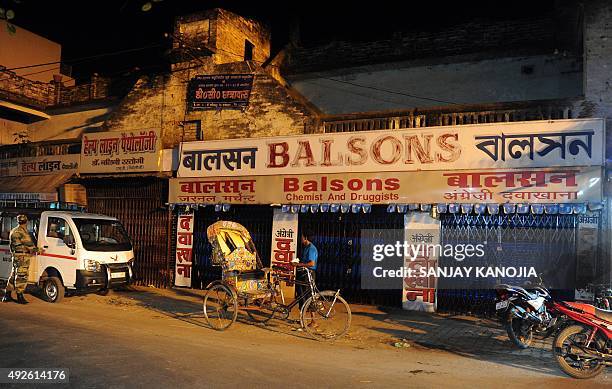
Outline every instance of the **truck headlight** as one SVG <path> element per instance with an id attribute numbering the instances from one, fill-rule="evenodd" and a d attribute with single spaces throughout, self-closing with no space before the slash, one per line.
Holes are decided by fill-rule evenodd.
<path id="1" fill-rule="evenodd" d="M 99 262 L 98 261 L 90 260 L 85 260 L 85 269 L 88 271 L 96 272 L 100 272 L 101 270 L 101 266 Z"/>

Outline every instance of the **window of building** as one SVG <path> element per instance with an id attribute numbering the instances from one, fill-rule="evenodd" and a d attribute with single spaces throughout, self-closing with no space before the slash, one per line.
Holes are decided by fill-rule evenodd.
<path id="1" fill-rule="evenodd" d="M 253 56 L 254 44 L 247 40 L 245 40 L 244 61 L 249 61 L 253 60 Z"/>

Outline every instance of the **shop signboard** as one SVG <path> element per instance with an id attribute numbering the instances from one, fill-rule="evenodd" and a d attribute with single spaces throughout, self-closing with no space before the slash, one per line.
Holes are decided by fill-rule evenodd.
<path id="1" fill-rule="evenodd" d="M 283 213 L 280 209 L 276 208 L 273 214 L 271 260 L 271 268 L 282 278 L 288 280 L 295 280 L 295 269 L 290 263 L 297 258 L 298 236 L 298 214 Z M 281 286 L 285 297 L 294 297 L 295 291 L 295 287 L 293 283 L 281 282 Z"/>
<path id="2" fill-rule="evenodd" d="M 578 226 L 576 243 L 577 247 L 576 266 L 576 285 L 575 298 L 579 300 L 593 301 L 593 291 L 588 289 L 588 285 L 592 280 L 597 279 L 597 263 L 599 259 L 599 227 L 601 214 L 596 211 L 587 213 L 578 217 Z"/>
<path id="3" fill-rule="evenodd" d="M 119 131 L 84 134 L 82 140 L 81 160 L 80 173 L 131 173 L 160 171 L 161 151 L 160 135 L 159 130 L 136 130 L 134 131 Z"/>
<path id="4" fill-rule="evenodd" d="M 431 312 L 435 312 L 436 308 L 436 294 L 437 282 L 436 278 L 432 276 L 428 277 L 416 276 L 422 272 L 430 274 L 432 268 L 434 269 L 438 267 L 439 251 L 435 250 L 420 250 L 417 256 L 412 253 L 404 258 L 404 267 L 411 270 L 411 274 L 415 274 L 415 276 L 407 276 L 403 281 L 403 286 L 402 303 L 403 309 L 410 310 Z M 431 247 L 441 244 L 440 231 L 440 222 L 432 217 L 428 213 L 418 212 L 412 212 L 404 215 L 404 241 L 414 246 L 424 246 L 431 245 Z"/>
<path id="5" fill-rule="evenodd" d="M 416 203 L 571 203 L 602 202 L 602 167 L 579 167 L 561 168 L 540 168 L 477 170 L 359 173 L 305 175 L 249 176 L 192 178 L 175 178 L 170 180 L 169 202 L 189 204 L 287 204 L 366 203 L 371 204 Z"/>
<path id="6" fill-rule="evenodd" d="M 175 266 L 175 286 L 182 286 L 191 287 L 193 248 L 193 234 L 195 221 L 194 220 L 194 212 L 189 213 L 179 214 L 177 222 L 177 234 L 176 249 L 175 253 L 176 257 Z"/>
<path id="7" fill-rule="evenodd" d="M 443 171 L 473 169 L 500 169 L 584 166 L 602 166 L 604 162 L 604 125 L 602 119 L 572 119 L 568 120 L 516 122 L 374 131 L 300 135 L 296 136 L 189 142 L 182 143 L 178 172 L 179 177 L 265 176 L 270 175 L 355 173 L 424 171 Z"/>
<path id="8" fill-rule="evenodd" d="M 12 177 L 38 175 L 77 173 L 79 166 L 80 158 L 80 154 L 69 154 L 65 155 L 60 155 L 14 158 L 0 160 L 0 177 Z"/>
<path id="9" fill-rule="evenodd" d="M 190 81 L 188 89 L 188 106 L 189 110 L 206 110 L 229 109 L 242 109 L 248 106 L 254 78 L 254 74 L 219 74 L 217 75 L 199 75 L 195 77 Z"/>

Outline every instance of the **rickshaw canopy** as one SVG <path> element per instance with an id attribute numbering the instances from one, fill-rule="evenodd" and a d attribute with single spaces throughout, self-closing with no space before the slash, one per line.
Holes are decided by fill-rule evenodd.
<path id="1" fill-rule="evenodd" d="M 230 221 L 218 221 L 211 225 L 207 229 L 207 237 L 213 248 L 212 259 L 213 264 L 222 266 L 224 271 L 245 271 L 254 270 L 260 267 L 258 263 L 257 252 L 251 238 L 250 234 L 246 228 L 238 223 Z"/>

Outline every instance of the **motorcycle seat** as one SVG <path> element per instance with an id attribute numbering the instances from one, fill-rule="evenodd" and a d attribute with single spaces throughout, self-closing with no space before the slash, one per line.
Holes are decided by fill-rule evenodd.
<path id="1" fill-rule="evenodd" d="M 612 310 L 607 310 L 596 308 L 595 309 L 594 315 L 599 318 L 606 321 L 611 322 L 612 322 Z"/>

